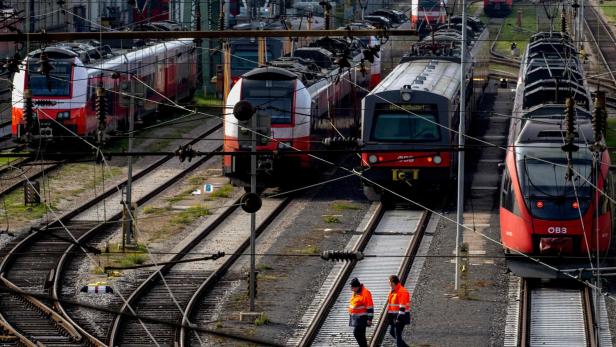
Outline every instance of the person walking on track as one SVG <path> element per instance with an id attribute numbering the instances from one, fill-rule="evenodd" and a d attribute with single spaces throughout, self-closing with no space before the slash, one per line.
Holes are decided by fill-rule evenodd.
<path id="1" fill-rule="evenodd" d="M 372 296 L 370 292 L 357 278 L 353 278 L 350 283 L 352 291 L 353 292 L 350 300 L 348 309 L 350 316 L 349 326 L 354 327 L 353 333 L 357 342 L 360 347 L 367 347 L 366 330 L 367 327 L 372 325 L 372 323 L 374 312 Z"/>
<path id="2" fill-rule="evenodd" d="M 390 335 L 395 338 L 397 347 L 408 347 L 408 346 L 403 339 L 402 334 L 404 327 L 410 324 L 410 296 L 407 290 L 400 282 L 399 278 L 395 275 L 391 275 L 389 279 L 391 291 L 388 297 L 387 306 L 387 313 L 388 323 L 390 326 Z"/>

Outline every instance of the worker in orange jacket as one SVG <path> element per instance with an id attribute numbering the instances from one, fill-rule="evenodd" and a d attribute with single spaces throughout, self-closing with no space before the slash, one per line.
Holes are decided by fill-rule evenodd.
<path id="1" fill-rule="evenodd" d="M 370 292 L 357 278 L 353 278 L 350 284 L 353 293 L 350 300 L 348 309 L 350 316 L 350 320 L 349 325 L 354 327 L 353 333 L 357 342 L 360 347 L 367 347 L 366 330 L 367 327 L 372 325 L 372 323 L 374 312 L 372 296 Z"/>
<path id="2" fill-rule="evenodd" d="M 397 347 L 408 347 L 402 337 L 402 333 L 405 326 L 410 324 L 410 296 L 408 292 L 400 282 L 399 278 L 395 275 L 391 275 L 389 279 L 391 291 L 388 297 L 387 306 L 388 323 L 390 326 L 390 333 L 396 340 Z"/>

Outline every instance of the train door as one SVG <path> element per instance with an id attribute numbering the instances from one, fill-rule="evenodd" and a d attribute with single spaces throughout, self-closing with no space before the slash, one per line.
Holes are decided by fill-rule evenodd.
<path id="1" fill-rule="evenodd" d="M 177 62 L 175 57 L 172 56 L 167 59 L 168 64 L 165 64 L 166 68 L 165 70 L 166 74 L 165 78 L 166 82 L 165 95 L 172 100 L 178 100 L 178 87 L 179 83 L 177 83 L 176 79 L 177 69 L 176 71 Z"/>

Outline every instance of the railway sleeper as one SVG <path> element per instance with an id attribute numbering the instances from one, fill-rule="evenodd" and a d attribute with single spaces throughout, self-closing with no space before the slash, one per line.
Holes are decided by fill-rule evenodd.
<path id="1" fill-rule="evenodd" d="M 2 281 L 5 286 L 11 290 L 14 296 L 17 296 L 18 300 L 25 304 L 26 306 L 39 313 L 42 317 L 51 321 L 59 332 L 65 336 L 70 338 L 71 341 L 76 342 L 81 342 L 83 339 L 82 335 L 68 322 L 61 316 L 36 298 L 25 293 L 18 287 L 4 277 L 4 274 L 0 274 L 0 281 Z"/>

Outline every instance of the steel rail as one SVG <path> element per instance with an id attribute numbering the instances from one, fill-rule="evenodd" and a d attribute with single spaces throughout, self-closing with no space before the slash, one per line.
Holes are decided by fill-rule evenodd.
<path id="1" fill-rule="evenodd" d="M 310 346 L 315 337 L 345 285 L 357 261 L 354 260 L 349 262 L 345 262 L 340 274 L 336 279 L 332 288 L 326 296 L 323 302 L 298 345 L 301 346 Z M 371 217 L 363 233 L 352 249 L 353 252 L 363 251 L 366 247 L 372 234 L 383 216 L 384 210 L 383 204 L 379 202 L 377 209 Z"/>
<path id="2" fill-rule="evenodd" d="M 238 247 L 237 251 L 230 255 L 221 266 L 204 281 L 201 284 L 192 296 L 185 307 L 180 326 L 175 333 L 176 346 L 182 347 L 187 345 L 189 332 L 187 327 L 191 326 L 190 320 L 201 300 L 205 296 L 212 290 L 217 283 L 227 272 L 250 246 L 250 238 L 248 238 Z M 261 223 L 255 230 L 255 237 L 259 237 L 282 212 L 291 201 L 293 197 L 287 196 Z M 111 339 L 109 341 L 115 341 Z"/>
<path id="3" fill-rule="evenodd" d="M 403 282 L 407 278 L 420 245 L 431 215 L 431 211 L 424 211 L 419 222 L 414 235 L 408 247 L 403 261 L 398 272 L 398 276 Z M 376 327 L 372 338 L 370 342 L 370 347 L 377 347 L 381 345 L 388 326 L 387 321 L 387 302 L 381 309 L 382 317 Z"/>
<path id="4" fill-rule="evenodd" d="M 64 214 L 57 220 L 50 224 L 45 228 L 31 234 L 22 240 L 10 250 L 2 260 L 0 264 L 0 275 L 6 280 L 3 284 L 6 286 L 13 285 L 5 276 L 11 266 L 15 261 L 20 253 L 27 247 L 34 244 L 40 238 L 44 236 L 45 231 L 57 228 L 61 228 L 78 215 L 114 194 L 126 184 L 127 180 L 125 180 L 115 187 L 111 188 L 77 208 Z M 169 155 L 159 159 L 144 169 L 133 175 L 133 181 L 141 179 L 162 165 L 175 157 L 174 155 Z M 40 310 L 47 316 L 52 316 L 56 312 L 46 305 L 38 305 L 30 299 L 33 297 L 21 295 L 21 299 L 25 301 L 30 305 L 36 306 Z M 222 127 L 222 124 L 217 124 L 196 138 L 191 140 L 189 144 L 194 144 Z M 11 326 L 4 316 L 0 317 L 3 324 Z M 164 183 L 167 187 L 175 182 L 170 180 Z M 77 330 L 86 331 L 80 327 L 71 324 Z M 81 335 L 75 335 L 74 339 L 81 340 Z M 96 340 L 92 340 L 95 345 L 101 341 Z M 24 340 L 23 343 L 32 343 L 32 341 Z M 56 272 L 54 278 L 54 283 L 58 273 Z M 101 225 L 94 228 L 98 231 Z M 147 196 L 153 196 L 151 191 Z M 85 334 L 87 338 L 91 334 Z M 210 157 L 208 156 L 202 158 L 205 159 Z M 193 163 L 192 168 L 196 167 Z M 65 329 L 61 329 L 68 333 Z"/>
<path id="5" fill-rule="evenodd" d="M 597 34 L 599 34 L 602 29 L 604 35 L 608 36 L 610 42 L 608 44 L 611 49 L 616 50 L 616 39 L 603 19 L 597 11 L 591 6 L 585 6 L 584 21 L 586 28 L 590 34 L 592 40 L 596 46 L 598 54 L 607 70 L 609 76 L 611 77 L 610 82 L 616 85 L 616 78 L 612 69 L 615 65 L 608 62 L 608 58 L 603 46 L 602 47 L 593 29 L 593 27 L 597 29 Z M 589 15 L 597 20 L 596 26 L 592 26 L 589 22 Z M 616 59 L 611 53 L 609 58 Z"/>
<path id="6" fill-rule="evenodd" d="M 519 346 L 523 347 L 544 346 L 560 346 L 564 345 L 573 346 L 597 347 L 595 319 L 593 312 L 590 292 L 590 288 L 572 284 L 549 284 L 545 287 L 537 282 L 532 282 L 522 277 L 520 308 L 520 315 Z M 580 341 L 569 341 L 578 330 L 583 336 L 575 335 Z M 563 336 L 564 329 L 568 330 L 569 336 Z"/>
<path id="7" fill-rule="evenodd" d="M 116 345 L 116 340 L 122 327 L 123 321 L 130 317 L 125 316 L 129 305 L 132 307 L 135 303 L 157 284 L 158 277 L 167 274 L 176 264 L 169 263 L 179 260 L 183 258 L 206 237 L 218 228 L 232 213 L 236 211 L 240 203 L 240 199 L 237 199 L 232 205 L 227 207 L 223 212 L 216 217 L 214 221 L 206 226 L 201 232 L 166 263 L 154 272 L 135 289 L 130 295 L 114 320 L 113 327 L 110 334 L 110 346 Z"/>
<path id="8" fill-rule="evenodd" d="M 87 336 L 90 341 L 96 346 L 104 346 L 106 345 L 77 324 L 66 311 L 61 303 L 59 295 L 59 291 L 61 279 L 64 272 L 64 268 L 68 259 L 78 246 L 72 243 L 61 257 L 55 269 L 54 283 L 52 289 L 52 294 L 54 302 L 54 306 L 67 320 L 81 331 L 81 334 Z M 142 205 L 174 184 L 207 161 L 215 156 L 211 155 L 202 158 L 196 161 L 187 168 L 165 182 L 154 190 L 145 195 L 136 201 L 137 207 Z M 97 226 L 86 233 L 78 239 L 78 243 L 83 243 L 94 236 L 109 228 L 109 223 L 102 223 Z M 108 221 L 118 221 L 123 217 L 121 212 L 109 218 Z M 222 149 L 221 145 L 218 149 Z"/>

